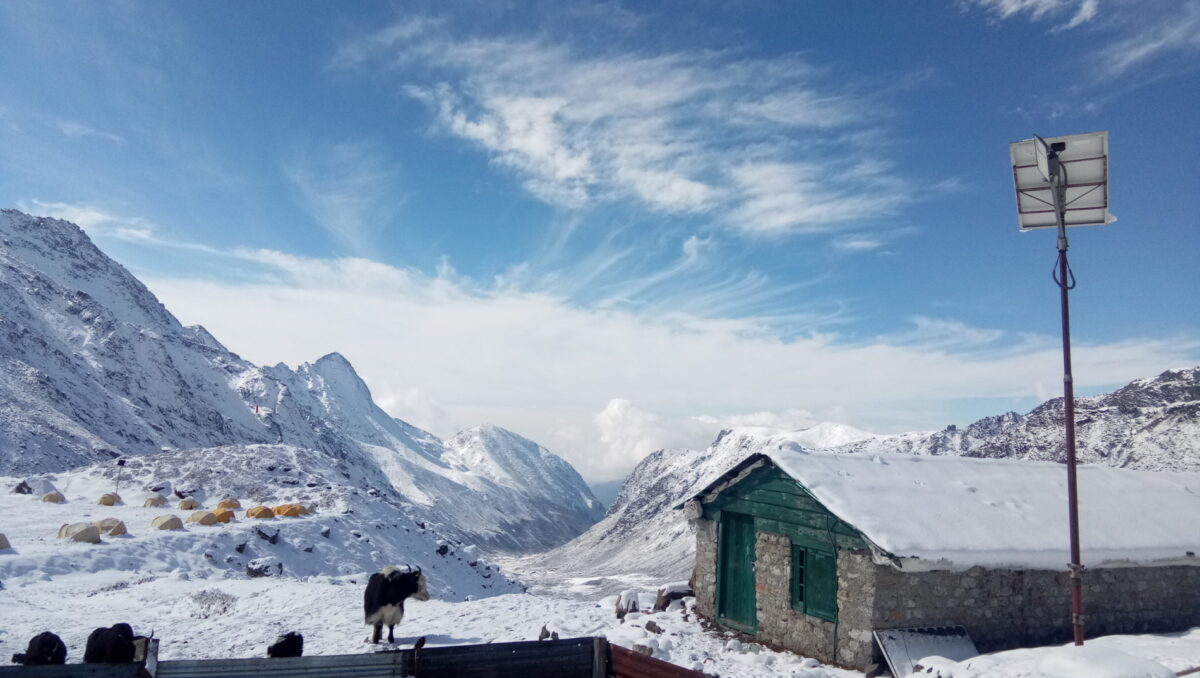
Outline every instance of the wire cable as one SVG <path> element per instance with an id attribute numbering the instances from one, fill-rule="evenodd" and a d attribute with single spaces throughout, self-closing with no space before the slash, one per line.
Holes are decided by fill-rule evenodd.
<path id="1" fill-rule="evenodd" d="M 1060 280 L 1059 275 L 1059 271 L 1062 266 L 1062 260 L 1066 257 L 1066 252 L 1060 251 L 1055 265 L 1052 271 L 1052 278 L 1058 287 L 1064 287 L 1068 290 L 1073 290 L 1076 286 L 1076 280 L 1072 270 L 1068 263 L 1066 268 L 1068 277 L 1067 281 Z"/>

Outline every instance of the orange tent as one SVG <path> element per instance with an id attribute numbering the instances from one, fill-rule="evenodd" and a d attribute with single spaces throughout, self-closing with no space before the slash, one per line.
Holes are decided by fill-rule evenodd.
<path id="1" fill-rule="evenodd" d="M 274 511 L 276 516 L 299 517 L 306 514 L 306 512 L 303 506 L 296 504 L 285 504 L 274 507 Z"/>
<path id="2" fill-rule="evenodd" d="M 247 510 L 245 516 L 248 518 L 258 518 L 262 519 L 275 517 L 274 511 L 270 508 L 266 506 L 257 506 Z"/>
<path id="3" fill-rule="evenodd" d="M 235 517 L 235 513 L 231 509 L 225 508 L 218 508 L 214 513 L 218 521 L 222 523 L 229 523 Z"/>
<path id="4" fill-rule="evenodd" d="M 231 498 L 223 498 L 217 505 L 217 509 L 239 509 L 243 507 L 237 499 Z"/>

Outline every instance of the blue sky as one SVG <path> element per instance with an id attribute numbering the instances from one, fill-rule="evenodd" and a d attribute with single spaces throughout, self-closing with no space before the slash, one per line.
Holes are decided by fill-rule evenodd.
<path id="1" fill-rule="evenodd" d="M 803 426 L 826 418 L 881 432 L 933 428 L 1035 404 L 1060 390 L 1053 235 L 1017 232 L 1006 144 L 1023 138 L 1105 130 L 1110 132 L 1113 226 L 1072 230 L 1072 263 L 1080 284 L 1072 296 L 1078 388 L 1093 393 L 1200 358 L 1200 266 L 1200 1 L 949 0 L 924 2 L 402 3 L 173 3 L 5 2 L 0 8 L 0 204 L 75 221 L 154 290 L 185 323 L 202 323 L 232 349 L 257 362 L 297 364 L 336 349 L 352 359 L 386 410 L 442 435 L 485 420 L 515 429 L 570 459 L 592 480 L 615 477 L 656 446 L 705 444 L 723 424 Z"/>

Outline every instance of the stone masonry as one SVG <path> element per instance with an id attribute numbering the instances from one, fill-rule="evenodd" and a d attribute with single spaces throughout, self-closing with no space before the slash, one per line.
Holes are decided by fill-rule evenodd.
<path id="1" fill-rule="evenodd" d="M 1069 576 L 1066 571 L 991 569 L 976 567 L 963 571 L 903 572 L 889 565 L 874 565 L 874 626 L 880 628 L 952 624 L 965 625 L 980 652 L 1067 642 L 1071 639 Z M 1200 624 L 1200 567 L 1182 565 L 1154 567 L 1112 567 L 1087 570 L 1084 576 L 1085 635 L 1089 637 L 1119 633 L 1144 633 L 1183 630 Z"/>
<path id="2" fill-rule="evenodd" d="M 826 621 L 792 609 L 790 600 L 791 552 L 788 537 L 761 531 L 756 534 L 757 639 L 825 662 L 862 669 L 882 660 L 870 633 L 876 629 L 960 624 L 965 626 L 981 652 L 1066 642 L 1071 639 L 1067 572 L 973 568 L 965 571 L 904 572 L 890 564 L 876 564 L 867 551 L 838 551 L 838 623 Z M 1117 633 L 1163 632 L 1200 626 L 1200 566 L 1183 565 L 1156 567 L 1117 567 L 1088 570 L 1084 578 L 1085 630 L 1088 637 Z M 713 521 L 698 520 L 695 581 L 698 612 L 709 619 L 716 619 L 717 524 Z"/>

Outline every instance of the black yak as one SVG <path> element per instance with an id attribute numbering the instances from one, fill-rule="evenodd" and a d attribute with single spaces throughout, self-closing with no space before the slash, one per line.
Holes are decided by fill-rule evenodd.
<path id="1" fill-rule="evenodd" d="M 303 653 L 303 644 L 304 642 L 302 634 L 294 632 L 289 632 L 285 634 L 278 636 L 275 643 L 268 647 L 267 652 L 268 656 L 272 658 L 297 657 L 301 657 Z"/>
<path id="2" fill-rule="evenodd" d="M 67 649 L 61 638 L 53 633 L 47 631 L 39 634 L 30 639 L 25 653 L 17 653 L 12 656 L 12 663 L 30 666 L 43 665 L 60 665 L 65 664 Z"/>
<path id="3" fill-rule="evenodd" d="M 131 626 L 126 623 L 118 623 L 109 628 L 97 628 L 88 636 L 84 656 L 83 663 L 128 663 L 134 661 L 135 653 L 134 635 Z"/>
<path id="4" fill-rule="evenodd" d="M 401 622 L 404 612 L 404 600 L 411 597 L 416 600 L 425 601 L 429 599 L 425 578 L 419 568 L 389 566 L 370 576 L 364 596 L 365 623 L 374 627 L 371 642 L 378 643 L 380 639 L 383 625 L 388 625 L 388 644 L 394 643 L 394 626 Z"/>

